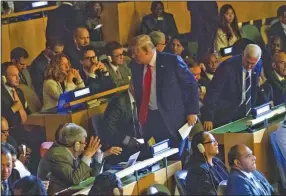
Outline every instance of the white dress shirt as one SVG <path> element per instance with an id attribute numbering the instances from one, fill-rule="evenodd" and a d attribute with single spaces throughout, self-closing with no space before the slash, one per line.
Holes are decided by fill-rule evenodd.
<path id="1" fill-rule="evenodd" d="M 266 194 L 264 189 L 260 183 L 255 180 L 255 178 L 252 172 L 248 172 L 250 173 L 240 170 L 243 174 L 247 176 L 247 178 L 251 180 L 251 181 L 255 183 L 256 187 Z"/>
<path id="2" fill-rule="evenodd" d="M 208 78 L 211 80 L 213 79 L 214 75 L 207 72 L 205 72 Z"/>
<path id="3" fill-rule="evenodd" d="M 152 78 L 151 83 L 151 89 L 149 105 L 149 109 L 152 110 L 157 110 L 158 108 L 157 102 L 156 85 L 156 58 L 157 54 L 156 51 L 155 51 L 153 56 L 149 64 L 151 67 Z M 147 65 L 145 65 L 143 75 L 143 79 L 142 83 L 144 88 L 144 77 L 146 73 L 147 69 Z"/>
<path id="4" fill-rule="evenodd" d="M 285 79 L 281 76 L 275 71 L 274 72 L 276 75 L 279 81 L 281 81 Z"/>
<path id="5" fill-rule="evenodd" d="M 247 91 L 245 82 L 246 76 L 246 74 L 247 70 L 243 68 L 242 75 L 242 100 L 240 104 L 240 105 L 243 104 L 246 100 L 246 89 Z M 251 82 L 251 75 L 252 71 L 251 70 L 247 71 L 249 72 L 250 80 Z"/>

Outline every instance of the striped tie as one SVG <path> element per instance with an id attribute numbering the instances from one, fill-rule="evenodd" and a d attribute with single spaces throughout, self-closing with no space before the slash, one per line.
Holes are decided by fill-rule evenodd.
<path id="1" fill-rule="evenodd" d="M 245 98 L 246 102 L 245 101 L 246 108 L 246 116 L 248 116 L 251 111 L 251 78 L 249 73 L 247 70 L 245 80 L 245 96 L 246 100 Z"/>

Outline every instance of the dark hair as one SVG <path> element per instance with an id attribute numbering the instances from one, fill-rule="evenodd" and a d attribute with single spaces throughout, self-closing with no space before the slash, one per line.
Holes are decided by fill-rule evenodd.
<path id="1" fill-rule="evenodd" d="M 231 147 L 228 153 L 228 162 L 230 167 L 232 167 L 234 164 L 234 160 L 238 158 L 238 149 L 239 145 L 235 145 Z"/>
<path id="2" fill-rule="evenodd" d="M 80 51 L 80 59 L 83 60 L 84 59 L 84 55 L 88 52 L 86 51 L 89 51 L 91 50 L 95 52 L 94 48 L 92 46 L 88 45 L 86 46 L 84 46 Z"/>
<path id="3" fill-rule="evenodd" d="M 46 44 L 46 48 L 48 48 L 48 47 L 52 49 L 56 46 L 63 46 L 64 44 L 63 40 L 59 38 L 55 37 L 50 37 L 48 38 L 47 39 Z"/>
<path id="4" fill-rule="evenodd" d="M 211 52 L 207 52 L 203 57 L 201 60 L 201 61 L 206 67 L 208 65 L 210 60 L 211 56 L 215 56 L 215 54 Z"/>
<path id="5" fill-rule="evenodd" d="M 234 14 L 234 19 L 231 25 L 230 25 L 232 29 L 236 36 L 238 36 L 240 39 L 241 35 L 240 30 L 239 30 L 237 17 L 235 11 L 231 5 L 230 4 L 226 4 L 222 6 L 220 10 L 220 27 L 222 30 L 222 31 L 226 33 L 227 39 L 228 40 L 230 40 L 232 34 L 226 23 L 224 15 L 229 9 L 233 9 L 232 10 Z"/>
<path id="6" fill-rule="evenodd" d="M 192 58 L 185 58 L 184 61 L 188 66 L 188 68 L 193 68 L 199 66 L 198 62 L 194 59 Z"/>
<path id="7" fill-rule="evenodd" d="M 6 142 L 7 143 L 1 143 L 1 147 L 3 147 L 10 151 L 11 155 L 16 155 L 17 157 L 17 152 L 15 148 L 10 144 Z"/>
<path id="8" fill-rule="evenodd" d="M 39 178 L 35 177 L 37 176 L 30 175 L 20 179 L 17 181 L 15 183 L 13 187 L 14 191 L 15 189 L 19 189 L 22 191 L 22 195 L 31 195 L 46 196 L 47 194 L 47 193 L 44 186 Z"/>
<path id="9" fill-rule="evenodd" d="M 5 76 L 7 72 L 7 69 L 11 66 L 15 66 L 14 63 L 10 62 L 5 62 L 1 64 L 1 76 Z"/>
<path id="10" fill-rule="evenodd" d="M 97 176 L 91 189 L 88 195 L 114 195 L 113 193 L 113 189 L 119 187 L 121 182 L 118 180 L 115 174 L 108 172 L 103 172 L 103 173 L 98 176 Z"/>
<path id="11" fill-rule="evenodd" d="M 164 5 L 162 1 L 153 1 L 151 5 L 151 11 L 154 10 L 157 6 L 159 3 L 162 7 L 163 11 L 164 11 Z"/>
<path id="12" fill-rule="evenodd" d="M 184 48 L 184 50 L 182 52 L 181 57 L 184 58 L 187 56 L 188 56 L 188 42 L 186 38 L 184 37 L 186 36 L 180 35 L 175 35 L 177 36 L 173 36 L 170 41 L 169 43 L 172 44 L 173 40 L 177 39 Z"/>
<path id="13" fill-rule="evenodd" d="M 285 11 L 286 13 L 286 5 L 283 5 L 279 7 L 277 11 L 277 17 L 278 17 L 282 16 L 282 18 Z"/>
<path id="14" fill-rule="evenodd" d="M 11 151 L 2 143 L 1 144 L 1 155 L 6 155 L 11 154 L 12 155 Z"/>
<path id="15" fill-rule="evenodd" d="M 201 156 L 201 154 L 198 149 L 197 145 L 200 143 L 203 143 L 205 139 L 204 136 L 204 135 L 209 132 L 204 131 L 201 131 L 197 133 L 193 136 L 191 144 L 191 148 L 193 153 L 193 156 Z"/>
<path id="16" fill-rule="evenodd" d="M 99 4 L 101 8 L 101 12 L 103 12 L 104 8 L 102 3 L 99 1 L 88 1 L 85 6 L 85 10 L 86 14 L 87 17 L 91 17 L 93 15 L 94 9 L 93 11 L 94 5 L 98 3 Z"/>
<path id="17" fill-rule="evenodd" d="M 239 55 L 243 54 L 243 52 L 247 45 L 252 44 L 254 44 L 254 42 L 246 38 L 242 38 L 240 39 L 234 43 L 232 50 L 232 55 Z"/>
<path id="18" fill-rule="evenodd" d="M 112 55 L 112 53 L 114 50 L 123 48 L 123 46 L 119 43 L 115 41 L 114 41 L 107 43 L 105 47 L 106 54 L 108 55 Z"/>
<path id="19" fill-rule="evenodd" d="M 12 60 L 18 60 L 16 61 L 20 60 L 21 57 L 25 58 L 25 59 L 29 57 L 29 54 L 28 53 L 25 49 L 21 47 L 16 47 L 18 48 L 15 48 L 11 51 L 10 56 Z"/>

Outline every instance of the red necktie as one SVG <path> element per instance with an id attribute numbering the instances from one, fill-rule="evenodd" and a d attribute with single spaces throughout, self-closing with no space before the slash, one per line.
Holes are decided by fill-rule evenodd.
<path id="1" fill-rule="evenodd" d="M 151 66 L 149 65 L 147 65 L 147 69 L 144 77 L 143 90 L 142 98 L 140 107 L 139 116 L 139 121 L 142 126 L 145 122 L 147 118 L 148 111 L 150 98 L 151 88 L 152 75 L 151 70 Z"/>

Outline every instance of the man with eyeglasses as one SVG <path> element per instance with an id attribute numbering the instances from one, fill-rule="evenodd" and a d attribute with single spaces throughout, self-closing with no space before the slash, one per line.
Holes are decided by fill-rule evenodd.
<path id="1" fill-rule="evenodd" d="M 85 85 L 90 87 L 91 93 L 97 93 L 105 91 L 110 89 L 115 88 L 115 85 L 107 69 L 103 63 L 99 61 L 98 60 L 95 52 L 91 46 L 87 46 L 81 49 L 81 58 L 80 62 L 81 66 L 79 70 L 79 72 L 85 84 Z"/>
<path id="2" fill-rule="evenodd" d="M 284 52 L 279 52 L 273 56 L 273 60 L 272 64 L 273 70 L 269 76 L 269 78 L 266 83 L 268 83 L 272 86 L 273 92 L 274 105 L 278 105 L 284 103 L 283 97 L 285 97 L 286 95 L 286 53 Z"/>
<path id="3" fill-rule="evenodd" d="M 269 183 L 262 173 L 256 170 L 256 158 L 251 150 L 247 146 L 243 144 L 239 144 L 232 147 L 228 154 L 228 161 L 231 168 L 230 174 L 228 179 L 226 188 L 225 195 L 273 195 L 274 191 L 273 187 Z"/>
<path id="4" fill-rule="evenodd" d="M 34 89 L 41 101 L 43 101 L 43 91 L 44 73 L 52 57 L 63 52 L 64 47 L 64 43 L 61 39 L 57 38 L 48 38 L 46 43 L 46 47 L 33 61 L 30 68 L 30 72 Z"/>
<path id="5" fill-rule="evenodd" d="M 166 39 L 165 34 L 159 31 L 152 31 L 149 35 L 154 45 L 155 46 L 157 51 L 159 52 L 163 52 L 166 46 Z"/>
<path id="6" fill-rule="evenodd" d="M 110 75 L 117 87 L 124 85 L 129 84 L 129 83 L 131 76 L 131 72 L 129 68 L 127 66 L 126 61 L 124 61 L 124 58 L 126 58 L 123 54 L 123 49 L 122 45 L 117 42 L 113 41 L 115 42 L 108 42 L 105 48 L 107 56 L 110 56 L 110 59 L 106 59 L 108 60 L 104 62 L 108 71 Z"/>
<path id="7" fill-rule="evenodd" d="M 2 115 L 1 117 L 1 143 L 7 143 L 11 144 L 14 148 L 17 148 L 17 143 L 13 137 L 9 135 L 9 126 L 7 121 Z"/>

